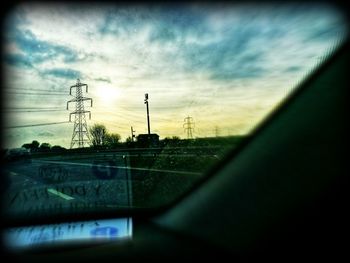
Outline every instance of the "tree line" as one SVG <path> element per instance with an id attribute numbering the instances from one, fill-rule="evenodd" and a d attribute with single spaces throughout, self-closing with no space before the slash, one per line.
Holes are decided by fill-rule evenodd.
<path id="1" fill-rule="evenodd" d="M 136 147 L 138 142 L 133 142 L 130 136 L 129 136 L 124 143 L 121 142 L 121 136 L 117 133 L 110 133 L 107 129 L 105 125 L 101 124 L 95 124 L 89 128 L 89 132 L 91 139 L 91 144 L 90 148 L 95 149 L 115 149 L 121 146 L 128 147 Z M 167 137 L 162 140 L 160 140 L 158 146 L 163 147 L 167 146 L 173 147 L 206 146 L 219 145 L 223 146 L 227 145 L 236 144 L 247 136 L 239 136 L 235 136 L 219 137 L 210 138 L 182 139 L 179 136 Z M 23 144 L 22 147 L 28 149 L 32 152 L 42 152 L 53 151 L 57 152 L 67 150 L 63 147 L 58 145 L 51 146 L 48 142 L 40 143 L 35 140 L 30 143 Z"/>
<path id="2" fill-rule="evenodd" d="M 32 143 L 26 143 L 22 145 L 22 148 L 25 148 L 31 151 L 32 152 L 38 152 L 55 151 L 60 151 L 65 150 L 65 148 L 61 146 L 57 145 L 51 146 L 51 144 L 46 142 L 40 144 L 37 140 L 33 140 Z"/>
<path id="3" fill-rule="evenodd" d="M 105 149 L 111 149 L 115 148 L 120 144 L 121 136 L 116 133 L 109 133 L 105 125 L 101 124 L 95 124 L 89 129 L 89 133 L 91 137 L 92 148 Z M 50 143 L 44 142 L 40 144 L 37 140 L 34 140 L 30 143 L 26 143 L 22 145 L 22 148 L 26 148 L 32 152 L 58 151 L 63 151 L 67 149 L 59 145 L 50 146 L 52 145 Z"/>

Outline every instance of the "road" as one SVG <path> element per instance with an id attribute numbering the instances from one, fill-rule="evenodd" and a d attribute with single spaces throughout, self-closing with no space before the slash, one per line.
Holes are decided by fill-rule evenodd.
<path id="1" fill-rule="evenodd" d="M 137 196 L 142 200 L 145 186 L 151 191 L 149 179 L 146 186 L 143 181 L 150 173 L 158 175 L 183 178 L 200 176 L 202 172 L 173 169 L 165 169 L 163 165 L 154 165 L 156 160 L 173 160 L 174 158 L 190 160 L 194 158 L 193 153 L 181 154 L 158 154 L 156 159 L 154 152 L 140 151 L 130 153 L 126 152 L 119 152 L 71 154 L 35 157 L 28 161 L 18 161 L 10 162 L 5 167 L 5 173 L 8 177 L 10 182 L 8 189 L 5 194 L 5 209 L 12 215 L 55 213 L 84 210 L 94 210 L 98 208 L 110 208 L 114 209 L 131 207 L 136 204 L 135 200 Z M 148 162 L 155 166 L 146 165 Z"/>

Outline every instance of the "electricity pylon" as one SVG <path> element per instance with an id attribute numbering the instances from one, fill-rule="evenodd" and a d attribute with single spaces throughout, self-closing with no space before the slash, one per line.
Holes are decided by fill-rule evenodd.
<path id="1" fill-rule="evenodd" d="M 89 113 L 89 119 L 91 119 L 91 111 L 84 111 L 84 101 L 91 101 L 91 108 L 92 106 L 92 98 L 83 97 L 82 87 L 86 87 L 86 94 L 88 91 L 88 85 L 81 83 L 79 79 L 77 79 L 77 83 L 70 87 L 70 95 L 72 95 L 72 88 L 76 88 L 75 98 L 67 102 L 67 109 L 68 111 L 68 106 L 70 102 L 75 102 L 75 111 L 70 113 L 69 118 L 70 123 L 71 121 L 71 115 L 74 114 L 75 116 L 74 125 L 71 143 L 70 148 L 72 149 L 75 145 L 78 148 L 82 148 L 86 145 L 90 145 L 91 140 L 89 134 L 86 119 L 85 113 Z"/>
<path id="2" fill-rule="evenodd" d="M 216 125 L 214 130 L 215 134 L 215 137 L 219 137 L 219 127 L 217 126 Z"/>
<path id="3" fill-rule="evenodd" d="M 192 117 L 188 116 L 189 117 L 184 118 L 184 122 L 185 122 L 183 125 L 185 133 L 187 130 L 187 137 L 188 139 L 192 139 L 193 138 L 193 134 L 192 131 L 194 130 L 195 124 Z"/>

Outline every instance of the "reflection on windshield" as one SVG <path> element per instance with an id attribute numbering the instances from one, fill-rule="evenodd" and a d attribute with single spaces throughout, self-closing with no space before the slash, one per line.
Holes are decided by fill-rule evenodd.
<path id="1" fill-rule="evenodd" d="M 3 84 L 4 116 L 2 155 L 5 164 L 2 168 L 6 185 L 5 200 L 5 212 L 15 217 L 26 215 L 48 215 L 93 211 L 157 207 L 171 202 L 188 190 L 212 167 L 249 135 L 251 130 L 284 99 L 289 91 L 329 55 L 331 49 L 336 47 L 346 32 L 345 21 L 337 11 L 326 5 L 268 5 L 264 6 L 219 4 L 139 5 L 90 5 L 62 4 L 24 4 L 16 6 L 6 17 L 4 28 L 3 69 L 5 80 Z"/>
<path id="2" fill-rule="evenodd" d="M 231 137 L 183 140 L 176 138 L 162 140 L 157 143 L 157 147 L 137 148 L 138 142 L 129 144 L 129 148 L 124 148 L 108 149 L 100 149 L 90 148 L 55 151 L 33 151 L 28 155 L 18 156 L 8 160 L 4 170 L 9 179 L 6 197 L 6 202 L 12 214 L 20 215 L 24 212 L 28 215 L 42 212 L 51 213 L 62 213 L 66 211 L 93 210 L 100 208 L 112 209 L 136 207 L 150 207 L 161 204 L 165 201 L 171 201 L 173 197 L 181 194 L 202 176 L 203 170 L 209 167 L 222 157 L 226 151 L 241 141 L 245 137 Z"/>
<path id="3" fill-rule="evenodd" d="M 61 245 L 92 242 L 99 243 L 108 241 L 123 240 L 130 240 L 132 237 L 132 218 L 118 218 L 120 219 L 90 221 L 65 223 L 50 225 L 23 227 L 7 229 L 4 234 L 4 240 L 7 248 L 16 250 L 20 249 L 39 248 L 40 246 Z"/>

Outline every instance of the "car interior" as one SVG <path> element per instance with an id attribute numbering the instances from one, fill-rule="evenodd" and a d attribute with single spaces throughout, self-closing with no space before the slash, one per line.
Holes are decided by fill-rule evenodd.
<path id="1" fill-rule="evenodd" d="M 21 218 L 17 220 L 9 220 L 3 215 L 2 222 L 2 231 L 12 227 L 18 227 L 80 221 L 125 218 L 133 218 L 132 238 L 128 239 L 98 243 L 70 243 L 25 250 L 9 250 L 2 238 L 1 256 L 11 262 L 92 262 L 175 260 L 223 260 L 232 262 L 262 259 L 277 261 L 312 260 L 328 259 L 334 262 L 348 257 L 347 233 L 348 225 L 348 190 L 346 184 L 348 173 L 348 125 L 349 89 L 348 73 L 349 65 L 349 41 L 346 37 L 342 43 L 315 71 L 310 73 L 299 85 L 254 131 L 251 136 L 211 168 L 205 177 L 174 201 L 167 205 L 148 209 L 135 209 L 45 217 L 40 220 Z M 343 4 L 333 3 L 341 9 L 346 10 Z"/>

